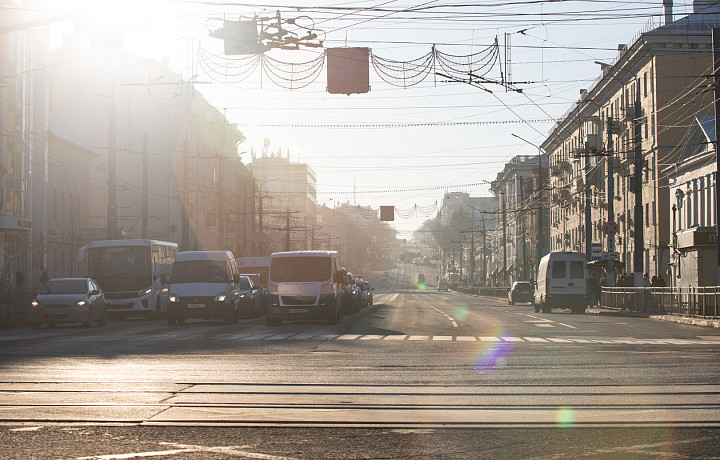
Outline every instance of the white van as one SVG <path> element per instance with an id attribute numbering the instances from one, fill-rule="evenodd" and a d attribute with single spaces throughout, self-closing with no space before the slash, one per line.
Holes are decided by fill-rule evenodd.
<path id="1" fill-rule="evenodd" d="M 325 319 L 332 325 L 340 321 L 343 315 L 341 297 L 345 276 L 340 267 L 337 251 L 292 251 L 273 253 L 271 257 L 265 306 L 266 324 L 270 326 L 279 325 L 283 319 Z"/>
<path id="2" fill-rule="evenodd" d="M 551 313 L 552 308 L 570 308 L 573 313 L 584 313 L 588 305 L 587 290 L 587 280 L 589 276 L 585 253 L 569 252 L 551 252 L 542 258 L 539 264 L 534 301 L 535 312 Z"/>
<path id="3" fill-rule="evenodd" d="M 178 253 L 173 264 L 171 274 L 168 283 L 168 298 L 167 321 L 169 325 L 182 324 L 186 318 L 223 319 L 228 325 L 238 321 L 241 298 L 238 270 L 233 254 L 229 251 L 188 251 Z"/>

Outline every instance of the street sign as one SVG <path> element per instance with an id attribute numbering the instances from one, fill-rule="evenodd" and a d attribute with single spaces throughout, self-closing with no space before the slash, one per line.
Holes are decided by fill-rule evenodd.
<path id="1" fill-rule="evenodd" d="M 613 221 L 609 221 L 604 223 L 603 229 L 604 233 L 609 236 L 613 236 L 618 233 L 618 224 Z"/>
<path id="2" fill-rule="evenodd" d="M 601 260 L 602 258 L 603 251 L 602 250 L 602 243 L 592 243 L 591 246 L 591 260 Z"/>

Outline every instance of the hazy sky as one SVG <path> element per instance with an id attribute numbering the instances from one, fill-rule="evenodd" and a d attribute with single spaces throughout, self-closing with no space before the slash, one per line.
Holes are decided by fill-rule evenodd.
<path id="1" fill-rule="evenodd" d="M 440 205 L 444 191 L 464 191 L 477 196 L 489 196 L 489 183 L 514 155 L 537 155 L 537 149 L 512 136 L 513 132 L 538 146 L 554 123 L 548 121 L 562 116 L 578 98 L 580 89 L 588 87 L 601 71 L 595 61 L 611 61 L 617 54 L 617 44 L 628 43 L 650 19 L 662 25 L 662 0 L 624 2 L 603 0 L 581 1 L 500 0 L 467 2 L 428 1 L 292 2 L 260 2 L 249 4 L 225 1 L 162 0 L 93 2 L 100 16 L 131 25 L 147 15 L 152 17 L 152 29 L 127 34 L 127 50 L 159 59 L 169 55 L 172 68 L 195 81 L 200 92 L 242 130 L 248 139 L 239 150 L 261 152 L 265 139 L 270 139 L 269 150 L 310 164 L 318 175 L 318 202 L 329 204 L 347 202 L 370 206 L 393 205 L 401 211 Z M 223 41 L 208 36 L 228 19 L 274 16 L 279 9 L 283 20 L 296 19 L 297 26 L 286 26 L 304 35 L 300 25 L 317 33 L 326 48 L 346 46 L 369 47 L 376 58 L 406 62 L 421 58 L 435 48 L 460 63 L 465 56 L 480 52 L 499 41 L 498 60 L 485 77 L 496 81 L 507 75 L 506 59 L 510 61 L 511 79 L 523 93 L 507 91 L 500 85 L 489 83 L 477 86 L 447 82 L 445 78 L 431 74 L 420 84 L 405 89 L 386 83 L 370 68 L 370 93 L 347 96 L 327 94 L 325 70 L 306 88 L 291 90 L 278 86 L 249 65 L 252 59 L 242 56 L 223 58 Z M 317 59 L 324 50 L 313 48 L 301 50 L 271 50 L 265 54 L 283 68 Z M 396 220 L 393 225 L 406 237 L 428 217 L 419 216 Z M 675 19 L 691 12 L 691 1 L 674 1 Z M 58 13 L 68 7 L 60 1 L 51 3 Z M 505 33 L 510 34 L 510 54 L 506 56 Z"/>

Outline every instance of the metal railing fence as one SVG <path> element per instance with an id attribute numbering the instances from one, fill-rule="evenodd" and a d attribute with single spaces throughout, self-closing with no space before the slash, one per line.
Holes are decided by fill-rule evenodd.
<path id="1" fill-rule="evenodd" d="M 720 318 L 720 286 L 703 287 L 602 287 L 600 305 L 603 307 L 635 312 L 654 314 L 679 315 L 691 317 L 710 318 Z"/>

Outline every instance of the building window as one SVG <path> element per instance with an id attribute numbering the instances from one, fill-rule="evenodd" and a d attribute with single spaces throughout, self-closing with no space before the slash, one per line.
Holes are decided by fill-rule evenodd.
<path id="1" fill-rule="evenodd" d="M 647 97 L 647 72 L 644 72 L 643 77 L 643 93 L 644 97 Z"/>

